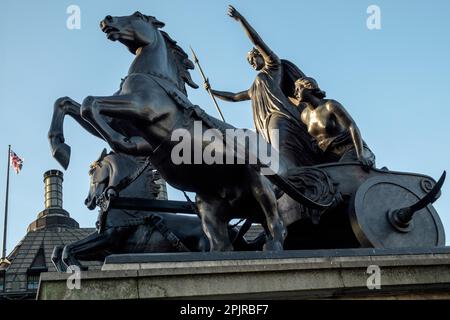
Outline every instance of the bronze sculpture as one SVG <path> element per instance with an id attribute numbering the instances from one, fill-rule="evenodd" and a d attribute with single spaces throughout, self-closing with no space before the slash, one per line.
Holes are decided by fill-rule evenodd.
<path id="1" fill-rule="evenodd" d="M 174 163 L 168 158 L 176 143 L 169 138 L 178 128 L 193 134 L 194 121 L 202 121 L 202 134 L 208 129 L 217 129 L 222 142 L 227 130 L 234 127 L 210 116 L 188 100 L 184 84 L 196 87 L 188 73 L 194 66 L 185 53 L 167 33 L 159 30 L 164 24 L 155 18 L 137 12 L 131 16 L 119 17 L 108 16 L 100 23 L 109 40 L 122 42 L 136 57 L 118 92 L 108 97 L 87 97 L 81 105 L 67 97 L 56 100 L 49 137 L 54 157 L 67 169 L 71 150 L 64 142 L 62 127 L 65 114 L 70 115 L 90 132 L 108 142 L 113 150 L 135 156 L 144 156 L 170 184 L 182 190 L 197 192 L 196 203 L 211 250 L 233 250 L 228 230 L 228 220 L 237 217 L 245 217 L 265 225 L 267 236 L 266 249 L 279 250 L 283 248 L 286 226 L 293 237 L 287 248 L 296 249 L 305 247 L 296 236 L 306 230 L 295 223 L 305 211 L 314 223 L 319 223 L 319 219 L 339 216 L 350 220 L 353 239 L 339 242 L 343 247 L 360 245 L 376 247 L 403 246 L 408 244 L 438 246 L 445 242 L 441 222 L 430 204 L 438 198 L 445 174 L 436 182 L 427 176 L 374 169 L 372 160 L 363 153 L 364 144 L 354 123 L 337 102 L 321 100 L 323 95 L 315 84 L 291 63 L 279 59 L 262 41 L 257 34 L 234 8 L 230 7 L 229 14 L 242 23 L 258 50 L 250 53 L 249 62 L 260 72 L 251 90 L 235 95 L 214 91 L 215 95 L 236 100 L 253 98 L 254 102 L 255 121 L 258 131 L 280 151 L 282 175 L 276 173 L 262 177 L 259 170 L 267 164 L 208 164 Z M 317 139 L 322 148 L 333 163 L 310 166 L 305 165 L 324 161 L 314 149 L 313 136 Z M 297 205 L 297 211 L 283 206 L 283 201 L 275 199 L 284 191 Z M 294 97 L 294 81 L 299 79 L 296 95 L 303 103 L 298 108 L 290 102 L 289 97 Z M 325 129 L 318 131 L 311 118 L 321 112 L 320 123 Z M 271 129 L 281 130 L 280 145 L 276 142 Z M 194 137 L 190 143 L 203 145 L 208 142 Z M 108 201 L 109 193 L 105 190 L 99 197 Z M 333 240 L 319 245 L 333 247 Z M 224 159 L 228 154 L 226 149 L 220 156 Z M 246 145 L 243 151 L 250 152 Z"/>
<path id="2" fill-rule="evenodd" d="M 254 124 L 257 131 L 280 152 L 281 157 L 287 161 L 289 166 L 304 166 L 318 164 L 321 160 L 306 130 L 305 126 L 300 120 L 300 113 L 290 101 L 288 97 L 294 97 L 294 81 L 304 76 L 303 72 L 290 62 L 279 58 L 261 38 L 248 22 L 233 6 L 229 6 L 228 11 L 229 16 L 240 22 L 244 30 L 255 47 L 247 55 L 248 62 L 258 73 L 250 89 L 236 93 L 227 92 L 215 90 L 211 90 L 212 94 L 226 101 L 235 102 L 247 100 L 252 100 L 253 116 Z M 211 86 L 207 82 L 205 85 L 207 89 Z"/>
<path id="3" fill-rule="evenodd" d="M 326 162 L 347 161 L 360 161 L 364 167 L 369 168 L 375 165 L 375 157 L 371 151 L 365 144 L 362 139 L 359 129 L 355 122 L 345 109 L 339 102 L 329 99 L 325 99 L 325 92 L 320 89 L 316 81 L 312 78 L 308 77 L 304 77 L 296 81 L 295 95 L 299 102 L 302 110 L 301 118 L 307 127 L 309 132 L 317 141 L 319 146 L 324 153 L 327 160 Z"/>
<path id="4" fill-rule="evenodd" d="M 185 53 L 167 33 L 159 30 L 164 24 L 155 18 L 137 12 L 131 16 L 117 17 L 107 16 L 101 23 L 101 28 L 110 40 L 117 40 L 125 45 L 136 57 L 131 66 L 128 75 L 123 81 L 119 92 L 109 97 L 87 97 L 81 105 L 79 118 L 83 119 L 82 125 L 90 130 L 94 128 L 97 134 L 110 144 L 113 150 L 135 155 L 146 155 L 168 183 L 180 189 L 197 193 L 196 199 L 204 230 L 210 241 L 212 250 L 232 250 L 227 231 L 227 223 L 232 217 L 250 216 L 257 220 L 266 220 L 270 236 L 266 248 L 281 251 L 285 230 L 278 213 L 275 196 L 266 177 L 260 175 L 257 169 L 249 165 L 176 165 L 170 161 L 169 156 L 175 142 L 170 140 L 171 133 L 179 127 L 192 133 L 194 120 L 202 121 L 206 128 L 217 128 L 223 130 L 231 126 L 207 115 L 198 107 L 191 104 L 186 95 L 185 84 L 195 87 L 188 72 L 194 66 Z M 69 155 L 63 147 L 62 125 L 63 113 L 55 111 L 49 135 L 54 155 L 66 166 Z M 57 105 L 67 105 L 67 100 L 71 108 L 76 105 L 70 100 L 64 99 L 57 101 Z M 210 179 L 212 176 L 221 181 L 221 186 Z M 310 205 L 322 206 L 310 201 Z"/>
<path id="5" fill-rule="evenodd" d="M 177 252 L 204 252 L 210 250 L 209 241 L 202 229 L 201 221 L 196 215 L 183 215 L 171 213 L 113 208 L 106 211 L 100 210 L 96 225 L 97 230 L 86 238 L 64 246 L 55 247 L 52 256 L 52 260 L 58 271 L 65 272 L 68 266 L 77 265 L 83 267 L 79 260 L 98 261 L 102 262 L 107 255 L 114 254 Z M 144 199 L 156 199 L 159 192 L 159 185 L 155 182 L 160 179 L 159 175 L 144 157 L 135 157 L 124 154 L 111 152 L 107 153 L 105 148 L 100 156 L 91 166 L 89 171 L 90 181 L 89 193 L 84 203 L 91 211 L 102 204 L 101 199 L 108 190 L 120 191 L 120 196 L 137 200 Z M 255 241 L 247 242 L 235 227 L 228 226 L 228 231 L 234 250 L 241 251 L 261 250 L 264 243 L 263 236 Z"/>

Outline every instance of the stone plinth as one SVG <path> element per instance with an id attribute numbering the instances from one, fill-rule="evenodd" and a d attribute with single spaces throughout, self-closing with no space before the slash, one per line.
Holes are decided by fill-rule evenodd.
<path id="1" fill-rule="evenodd" d="M 81 272 L 81 289 L 68 290 L 66 283 L 68 274 L 48 273 L 42 274 L 37 299 L 227 299 L 312 299 L 318 298 L 347 299 L 411 299 L 450 298 L 450 248 L 429 249 L 381 250 L 365 249 L 299 251 L 287 251 L 275 253 L 262 252 L 194 253 L 164 254 L 116 255 L 107 258 L 101 272 Z M 371 272 L 377 268 L 381 271 L 380 276 L 381 289 L 371 289 L 367 287 L 369 277 L 375 279 Z M 369 280 L 369 286 L 377 283 Z"/>

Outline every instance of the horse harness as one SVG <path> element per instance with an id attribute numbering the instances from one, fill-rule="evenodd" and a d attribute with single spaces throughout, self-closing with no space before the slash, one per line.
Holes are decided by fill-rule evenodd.
<path id="1" fill-rule="evenodd" d="M 188 126 L 187 122 L 194 116 L 201 120 L 203 122 L 210 128 L 218 129 L 222 134 L 224 139 L 227 134 L 225 126 L 218 126 L 218 123 L 214 123 L 204 110 L 197 105 L 192 104 L 184 94 L 168 79 L 162 75 L 158 74 L 148 73 L 146 75 L 155 81 L 177 104 L 183 108 L 184 116 L 173 125 L 171 131 L 177 127 L 182 122 L 185 128 Z M 339 199 L 333 199 L 329 202 L 325 204 L 321 204 L 314 201 L 307 197 L 297 190 L 294 187 L 288 180 L 273 171 L 273 174 L 266 175 L 266 178 L 273 184 L 279 187 L 292 198 L 298 202 L 302 203 L 312 208 L 319 209 L 323 211 L 338 203 Z M 152 163 L 156 165 L 165 161 L 169 154 L 171 154 L 170 145 L 171 139 L 168 137 L 153 150 L 152 157 Z M 262 164 L 257 156 L 258 163 L 252 166 L 257 171 L 262 167 L 271 170 L 270 166 Z M 163 152 L 156 153 L 158 150 Z"/>
<path id="2" fill-rule="evenodd" d="M 202 108 L 197 105 L 192 104 L 187 98 L 185 94 L 177 87 L 176 83 L 167 77 L 161 74 L 152 72 L 140 73 L 140 75 L 146 76 L 154 81 L 168 96 L 172 98 L 175 103 L 180 106 L 184 114 L 184 117 L 180 117 L 172 126 L 168 131 L 171 132 L 179 127 L 187 128 L 191 125 L 190 120 L 194 116 L 199 119 L 209 127 L 214 128 L 217 126 L 209 119 L 207 113 Z M 150 156 L 153 164 L 156 168 L 160 164 L 166 161 L 171 152 L 172 144 L 171 136 L 169 135 L 160 142 L 152 151 Z M 129 75 L 121 81 L 125 81 Z"/>
<path id="3" fill-rule="evenodd" d="M 149 216 L 141 218 L 128 219 L 126 224 L 115 226 L 116 227 L 129 227 L 145 225 L 149 225 L 152 229 L 156 229 L 177 251 L 182 252 L 190 252 L 191 250 L 186 247 L 183 243 L 178 236 L 177 236 L 171 231 L 167 227 L 164 223 L 162 217 L 155 214 L 150 214 Z"/>
<path id="4" fill-rule="evenodd" d="M 111 197 L 118 197 L 120 192 L 130 185 L 133 182 L 148 168 L 151 163 L 149 157 L 147 157 L 143 165 L 139 167 L 136 171 L 120 180 L 119 183 L 114 186 L 107 187 L 97 201 L 97 204 L 100 208 L 99 220 L 97 224 L 98 233 L 102 233 L 105 229 L 107 215 L 110 208 L 110 201 Z M 142 225 L 147 225 L 159 231 L 162 236 L 178 251 L 185 252 L 190 251 L 174 233 L 170 231 L 164 223 L 162 218 L 159 216 L 151 213 L 149 216 L 141 218 L 130 219 L 129 218 L 125 224 L 114 226 L 115 227 L 130 227 Z"/>
<path id="5" fill-rule="evenodd" d="M 118 197 L 119 193 L 127 187 L 139 177 L 151 163 L 149 157 L 147 157 L 143 165 L 136 170 L 136 171 L 120 180 L 119 183 L 114 186 L 108 186 L 98 198 L 96 203 L 105 214 L 108 211 L 110 203 L 110 197 Z"/>

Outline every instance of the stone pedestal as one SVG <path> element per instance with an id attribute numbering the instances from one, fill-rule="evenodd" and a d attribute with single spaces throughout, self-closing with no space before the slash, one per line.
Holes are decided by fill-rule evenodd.
<path id="1" fill-rule="evenodd" d="M 81 289 L 68 289 L 66 283 L 69 274 L 47 273 L 42 274 L 37 299 L 228 299 L 411 299 L 450 298 L 450 247 L 434 249 L 389 250 L 361 249 L 269 252 L 186 253 L 166 254 L 114 255 L 107 258 L 101 272 L 81 272 Z M 377 289 L 378 283 L 382 287 Z"/>

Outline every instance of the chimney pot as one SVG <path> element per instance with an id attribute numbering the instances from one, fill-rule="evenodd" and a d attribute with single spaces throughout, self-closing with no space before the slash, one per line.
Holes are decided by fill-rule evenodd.
<path id="1" fill-rule="evenodd" d="M 45 209 L 56 208 L 61 208 L 62 210 L 63 204 L 63 195 L 62 190 L 63 176 L 63 172 L 56 170 L 50 170 L 44 173 L 45 195 Z"/>

